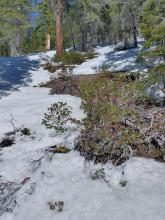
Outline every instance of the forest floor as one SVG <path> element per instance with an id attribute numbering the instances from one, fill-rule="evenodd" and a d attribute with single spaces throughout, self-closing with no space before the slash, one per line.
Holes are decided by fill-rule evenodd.
<path id="1" fill-rule="evenodd" d="M 41 67 L 30 71 L 31 77 L 31 82 L 25 87 L 20 87 L 19 91 L 15 91 L 0 100 L 0 138 L 1 142 L 0 159 L 0 220 L 47 220 L 51 219 L 62 220 L 90 220 L 94 219 L 99 220 L 106 220 L 110 219 L 117 220 L 156 220 L 164 220 L 165 212 L 164 206 L 165 194 L 165 185 L 163 184 L 165 180 L 165 165 L 152 159 L 148 159 L 140 157 L 131 157 L 124 163 L 118 166 L 114 166 L 111 162 L 105 164 L 99 163 L 95 164 L 91 161 L 85 160 L 75 148 L 75 141 L 80 136 L 81 132 L 79 128 L 74 125 L 70 126 L 68 131 L 61 134 L 54 131 L 46 129 L 41 123 L 45 113 L 50 105 L 56 102 L 66 102 L 72 109 L 72 116 L 77 119 L 82 120 L 88 117 L 80 107 L 82 103 L 81 98 L 74 95 L 76 90 L 70 91 L 65 85 L 60 91 L 64 91 L 64 87 L 67 89 L 67 94 L 57 94 L 61 87 L 61 82 L 57 88 L 53 82 L 49 80 L 52 75 Z M 74 69 L 76 75 L 97 73 L 101 65 L 107 62 L 107 54 L 112 54 L 113 47 L 102 47 L 97 49 L 98 56 L 92 60 L 87 61 Z M 132 50 L 132 56 L 126 56 L 120 61 L 120 56 L 124 57 L 124 52 L 119 52 L 117 60 L 112 63 L 117 62 L 119 71 L 123 70 L 123 63 L 126 63 L 127 68 L 138 68 L 134 61 L 139 51 L 139 47 L 135 54 L 135 49 Z M 98 79 L 97 75 L 84 76 L 79 76 L 78 79 L 84 80 L 87 87 L 91 88 L 91 83 Z M 60 147 L 66 146 L 71 150 L 64 154 L 51 150 Z M 11 146 L 6 147 L 2 147 L 2 141 L 8 136 L 12 142 Z M 29 56 L 29 60 L 40 62 L 41 58 L 37 55 Z M 150 111 L 159 111 L 158 107 L 149 107 L 145 113 L 148 115 Z M 148 128 L 152 123 L 151 116 L 144 126 Z M 50 93 L 50 88 L 44 88 L 43 82 L 49 81 L 46 86 L 52 88 Z M 104 75 L 103 86 L 107 79 Z M 132 102 L 130 108 L 135 108 Z M 41 83 L 42 87 L 35 87 Z M 53 52 L 48 55 L 53 56 Z M 95 97 L 99 94 L 95 92 Z"/>
<path id="2" fill-rule="evenodd" d="M 163 148 L 161 151 L 161 144 L 159 147 L 158 138 L 161 142 L 161 134 L 163 138 L 165 131 L 164 127 L 165 110 L 163 106 L 157 105 L 145 97 L 140 97 L 135 93 L 141 93 L 137 87 L 135 79 L 132 80 L 131 77 L 125 75 L 125 73 L 116 73 L 104 72 L 95 74 L 72 76 L 64 79 L 58 78 L 49 81 L 41 85 L 41 87 L 46 87 L 51 88 L 50 94 L 61 94 L 78 96 L 84 100 L 85 104 L 83 107 L 87 115 L 94 115 L 91 117 L 87 117 L 88 125 L 83 133 L 84 139 L 82 144 L 77 143 L 77 148 L 86 159 L 90 158 L 96 162 L 107 162 L 110 158 L 114 165 L 118 158 L 118 165 L 130 157 L 120 159 L 119 158 L 123 152 L 118 152 L 119 156 L 115 153 L 112 157 L 113 152 L 107 153 L 106 149 L 100 149 L 98 150 L 100 143 L 95 143 L 101 139 L 107 140 L 109 138 L 116 143 L 114 150 L 118 151 L 123 143 L 129 143 L 132 150 L 132 156 L 137 156 L 154 159 L 159 161 L 164 162 L 164 157 Z M 99 123 L 100 117 L 105 123 Z M 84 95 L 84 93 L 88 93 L 89 97 Z M 94 130 L 98 130 L 98 132 L 94 134 Z M 92 102 L 92 109 L 89 107 Z M 109 107 L 109 111 L 105 109 Z M 124 134 L 127 130 L 128 134 Z M 99 135 L 101 131 L 102 136 Z M 115 85 L 115 89 L 111 89 L 114 87 Z M 99 159 L 95 158 L 99 157 Z"/>

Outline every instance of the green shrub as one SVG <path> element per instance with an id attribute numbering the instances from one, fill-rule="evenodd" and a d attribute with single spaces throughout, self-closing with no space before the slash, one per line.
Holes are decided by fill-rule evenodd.
<path id="1" fill-rule="evenodd" d="M 85 60 L 85 58 L 83 54 L 78 52 L 72 51 L 68 51 L 70 52 L 66 52 L 59 56 L 55 55 L 53 59 L 51 60 L 54 61 L 56 63 L 61 62 L 65 65 L 69 65 L 80 64 L 84 62 Z"/>
<path id="2" fill-rule="evenodd" d="M 134 144 L 139 138 L 139 133 L 132 128 L 126 128 L 120 124 L 123 118 L 138 118 L 139 116 L 136 111 L 132 107 L 127 104 L 132 100 L 132 95 L 134 87 L 130 88 L 128 85 L 128 81 L 126 76 L 120 74 L 112 75 L 113 80 L 105 74 L 101 74 L 97 79 L 93 80 L 87 84 L 83 81 L 80 86 L 80 95 L 82 99 L 82 107 L 85 111 L 87 113 L 87 117 L 84 121 L 84 125 L 86 130 L 81 134 L 80 141 L 76 145 L 76 149 L 80 151 L 81 155 L 85 156 L 86 160 L 93 160 L 97 163 L 98 162 L 105 163 L 111 160 L 115 165 L 119 165 L 130 157 L 127 156 L 129 155 L 121 157 L 125 151 L 125 146 Z M 132 85 L 132 81 L 129 83 Z M 136 93 L 133 95 L 136 96 Z"/>
<path id="3" fill-rule="evenodd" d="M 66 127 L 67 122 L 71 122 L 73 124 L 80 124 L 80 121 L 75 119 L 71 117 L 71 109 L 66 103 L 60 102 L 56 102 L 58 103 L 52 104 L 50 108 L 48 108 L 48 113 L 45 113 L 44 119 L 42 120 L 42 124 L 44 124 L 45 125 L 47 129 L 53 129 L 57 131 L 55 132 L 64 132 L 68 130 Z"/>
<path id="4" fill-rule="evenodd" d="M 0 43 L 0 56 L 10 56 L 10 50 L 8 44 L 9 43 L 4 42 L 2 43 Z"/>
<path id="5" fill-rule="evenodd" d="M 91 59 L 95 58 L 95 53 L 90 51 L 86 53 L 85 56 L 86 59 Z"/>

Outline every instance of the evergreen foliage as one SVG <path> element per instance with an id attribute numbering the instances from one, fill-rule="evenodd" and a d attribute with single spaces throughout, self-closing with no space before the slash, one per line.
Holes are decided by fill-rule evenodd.
<path id="1" fill-rule="evenodd" d="M 143 11 L 141 15 L 141 30 L 146 40 L 146 48 L 153 46 L 152 49 L 143 52 L 142 55 L 144 58 L 155 59 L 160 58 L 160 63 L 155 67 L 151 69 L 151 73 L 154 74 L 156 73 L 155 78 L 158 75 L 165 77 L 165 21 L 164 23 L 165 16 L 164 12 L 165 4 L 165 0 L 155 1 L 157 0 L 148 0 L 145 5 Z"/>
<path id="2" fill-rule="evenodd" d="M 23 41 L 28 29 L 29 29 L 30 25 L 30 12 L 32 12 L 32 0 L 1 0 L 0 3 L 1 12 L 0 25 L 2 36 L 1 34 L 0 40 L 1 42 L 6 41 L 7 41 L 10 47 L 10 52 L 13 56 L 21 54 L 22 50 Z"/>
<path id="3" fill-rule="evenodd" d="M 112 43 L 116 44 L 120 41 L 123 41 L 125 48 L 137 47 L 137 35 L 142 34 L 147 41 L 146 46 L 156 45 L 159 47 L 153 52 L 149 54 L 152 56 L 162 56 L 164 59 L 164 46 L 165 30 L 164 26 L 165 0 L 124 0 L 126 1 L 118 0 L 94 0 L 62 0 L 63 8 L 62 31 L 63 29 L 64 46 L 65 48 L 72 47 L 75 49 L 79 48 L 85 51 L 93 51 L 94 47 L 99 43 Z M 30 0 L 0 0 L 0 6 L 1 10 L 0 27 L 1 55 L 8 55 L 10 50 L 10 55 L 18 55 L 22 53 L 36 52 L 45 50 L 46 33 L 50 34 L 50 48 L 53 49 L 56 47 L 55 42 L 55 11 L 56 1 L 52 0 L 44 0 L 40 1 Z M 37 12 L 37 16 L 33 25 L 31 19 L 33 10 Z"/>

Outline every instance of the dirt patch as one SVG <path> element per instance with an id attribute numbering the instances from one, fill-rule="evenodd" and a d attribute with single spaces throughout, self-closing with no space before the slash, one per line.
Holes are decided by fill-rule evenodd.
<path id="1" fill-rule="evenodd" d="M 54 145 L 56 146 L 51 146 L 51 147 L 47 149 L 47 151 L 55 154 L 57 153 L 60 154 L 66 154 L 70 152 L 71 150 L 68 148 L 64 146 L 58 146 Z"/>
<path id="2" fill-rule="evenodd" d="M 84 82 L 86 81 L 87 83 L 91 81 L 96 79 L 97 78 L 101 76 L 97 74 L 93 74 L 95 75 L 83 75 L 67 77 L 65 79 L 63 78 L 56 78 L 49 81 L 44 84 L 43 84 L 39 86 L 44 87 L 51 88 L 50 93 L 51 95 L 56 94 L 63 94 L 74 95 L 79 96 L 79 90 L 80 82 L 84 81 Z"/>

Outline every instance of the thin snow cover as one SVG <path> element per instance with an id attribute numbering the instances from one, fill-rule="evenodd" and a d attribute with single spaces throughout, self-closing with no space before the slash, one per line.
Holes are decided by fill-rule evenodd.
<path id="1" fill-rule="evenodd" d="M 65 102 L 72 107 L 72 111 L 73 117 L 82 120 L 85 116 L 84 112 L 80 109 L 81 101 L 79 98 L 67 95 L 49 95 L 49 89 L 43 88 L 33 87 L 34 84 L 48 79 L 50 75 L 41 68 L 31 73 L 33 82 L 29 86 L 20 88 L 9 96 L 5 97 L 0 100 L 0 140 L 4 137 L 4 133 L 12 130 L 11 119 L 11 113 L 16 127 L 25 127 L 31 130 L 31 136 L 23 136 L 18 132 L 15 137 L 15 143 L 12 147 L 3 148 L 0 152 L 0 181 L 6 182 L 9 181 L 19 184 L 25 180 L 25 184 L 16 192 L 14 199 L 18 202 L 13 212 L 4 213 L 0 218 L 0 220 L 91 220 L 144 220 L 164 220 L 165 214 L 165 206 L 164 208 L 165 195 L 165 165 L 154 161 L 140 158 L 131 159 L 120 167 L 113 167 L 110 163 L 104 166 L 100 165 L 94 166 L 93 163 L 84 163 L 84 159 L 77 152 L 73 150 L 75 140 L 81 132 L 73 126 L 70 130 L 63 134 L 59 134 L 54 131 L 46 129 L 41 123 L 44 114 L 49 106 L 53 103 L 60 101 Z M 67 154 L 58 154 L 54 155 L 47 153 L 46 149 L 51 145 L 67 145 L 72 151 Z M 64 209 L 60 212 L 50 209 L 48 202 L 54 202 L 64 201 Z M 104 168 L 105 174 L 103 178 L 92 178 L 98 170 Z M 34 161 L 40 158 L 42 158 L 38 167 Z M 125 182 L 125 187 L 120 186 Z M 2 204 L 1 210 L 4 204 Z"/>

